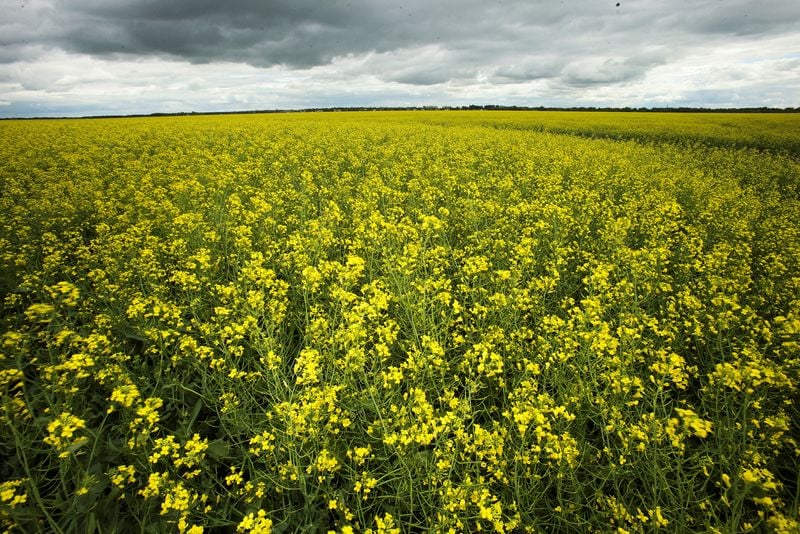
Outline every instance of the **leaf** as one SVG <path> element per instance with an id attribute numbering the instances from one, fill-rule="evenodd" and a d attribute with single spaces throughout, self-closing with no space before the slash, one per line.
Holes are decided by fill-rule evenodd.
<path id="1" fill-rule="evenodd" d="M 221 440 L 217 440 L 209 443 L 207 451 L 208 456 L 213 459 L 220 459 L 229 457 L 230 452 L 230 448 L 229 444 L 225 441 Z"/>
<path id="2" fill-rule="evenodd" d="M 191 415 L 189 422 L 187 426 L 187 435 L 191 433 L 191 429 L 198 416 L 203 404 L 202 398 L 198 398 L 193 407 Z"/>
<path id="3" fill-rule="evenodd" d="M 94 512 L 90 512 L 88 519 L 87 530 L 87 534 L 93 534 L 96 530 L 97 526 L 96 519 Z"/>

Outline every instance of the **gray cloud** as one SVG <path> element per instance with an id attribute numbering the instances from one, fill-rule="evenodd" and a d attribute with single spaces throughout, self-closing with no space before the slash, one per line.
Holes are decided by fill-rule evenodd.
<path id="1" fill-rule="evenodd" d="M 6 1 L 11 22 L 3 25 L 2 45 L 11 47 L 34 43 L 97 56 L 150 55 L 185 59 L 193 62 L 232 61 L 263 67 L 278 65 L 299 68 L 329 64 L 334 57 L 432 45 L 438 45 L 454 51 L 474 51 L 479 55 L 487 49 L 498 49 L 510 58 L 500 58 L 500 67 L 518 77 L 526 72 L 537 77 L 539 69 L 514 69 L 527 55 L 555 48 L 574 59 L 595 51 L 614 57 L 615 49 L 628 49 L 644 41 L 677 45 L 683 40 L 691 43 L 693 35 L 746 35 L 796 27 L 800 16 L 800 2 L 774 1 L 755 6 L 752 2 L 707 0 L 683 1 L 626 1 L 618 8 L 614 2 L 591 0 L 535 1 L 451 1 L 409 0 L 398 2 L 380 2 L 373 0 L 225 0 L 54 0 Z"/>
<path id="2" fill-rule="evenodd" d="M 563 83 L 578 86 L 600 84 L 611 84 L 633 80 L 641 77 L 653 67 L 666 63 L 668 54 L 662 50 L 651 50 L 620 58 L 605 58 L 601 56 L 577 60 L 567 65 L 561 72 Z"/>
<path id="3" fill-rule="evenodd" d="M 448 103 L 482 94 L 507 102 L 535 98 L 557 102 L 586 102 L 607 88 L 638 87 L 643 80 L 670 72 L 677 81 L 680 68 L 713 51 L 736 63 L 744 57 L 724 56 L 723 49 L 743 43 L 751 51 L 760 42 L 774 43 L 763 52 L 774 71 L 759 71 L 785 83 L 798 76 L 797 54 L 800 31 L 800 3 L 795 0 L 770 0 L 756 4 L 750 0 L 621 0 L 618 7 L 615 0 L 462 0 L 458 1 L 402 0 L 116 0 L 0 0 L 0 77 L 28 90 L 66 93 L 105 84 L 109 87 L 133 83 L 121 69 L 135 63 L 152 67 L 158 62 L 187 63 L 198 67 L 185 69 L 193 82 L 181 84 L 188 93 L 205 91 L 211 83 L 219 83 L 217 64 L 239 65 L 238 73 L 252 67 L 269 79 L 278 72 L 284 83 L 323 83 L 340 88 L 351 98 L 355 79 L 374 102 L 380 90 L 370 93 L 365 87 L 381 87 L 384 94 L 395 94 L 396 86 L 405 87 L 410 99 L 428 95 Z M 79 72 L 66 72 L 57 79 L 35 65 L 51 65 L 55 56 L 72 65 L 92 64 L 94 79 Z M 720 73 L 716 81 L 727 83 L 737 75 L 742 83 L 755 83 L 746 69 L 732 75 Z M 0 89 L 0 101 L 13 103 L 33 96 Z M 647 97 L 654 102 L 677 98 L 664 93 Z M 167 78 L 150 82 L 156 85 L 177 84 Z M 75 63 L 80 56 L 95 61 Z M 773 59 L 789 55 L 785 62 Z M 795 106 L 798 97 L 788 97 Z M 4 105 L 1 114 L 14 105 Z"/>

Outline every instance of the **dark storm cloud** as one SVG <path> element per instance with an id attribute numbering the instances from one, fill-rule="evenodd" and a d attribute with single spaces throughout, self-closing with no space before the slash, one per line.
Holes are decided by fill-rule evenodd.
<path id="1" fill-rule="evenodd" d="M 11 20 L 20 23 L 6 29 L 3 45 L 12 49 L 33 43 L 96 56 L 143 55 L 179 58 L 194 62 L 232 61 L 263 67 L 278 65 L 301 68 L 327 64 L 335 57 L 435 45 L 460 53 L 458 57 L 497 67 L 498 76 L 516 80 L 551 76 L 574 60 L 594 55 L 609 58 L 597 80 L 627 79 L 637 66 L 614 62 L 618 51 L 635 52 L 632 48 L 651 41 L 681 47 L 694 43 L 692 36 L 707 34 L 746 34 L 772 31 L 800 20 L 800 2 L 722 2 L 715 0 L 686 2 L 638 1 L 616 3 L 593 0 L 571 0 L 544 2 L 475 1 L 443 2 L 414 0 L 403 2 L 379 2 L 372 0 L 224 0 L 55 0 L 51 4 L 32 2 L 26 15 L 12 9 Z M 551 58 L 547 65 L 518 66 L 528 57 L 547 52 L 562 54 L 558 59 Z M 423 65 L 419 76 L 406 75 L 407 80 L 428 83 L 440 77 Z M 583 75 L 568 74 L 569 80 L 582 81 Z M 37 9 L 36 20 L 25 17 Z"/>
<path id="2" fill-rule="evenodd" d="M 118 54 L 163 54 L 195 61 L 238 61 L 260 66 L 285 65 L 297 67 L 325 64 L 336 56 L 384 51 L 437 43 L 470 48 L 481 43 L 475 41 L 481 34 L 493 41 L 505 41 L 516 36 L 507 29 L 517 24 L 520 16 L 533 26 L 555 22 L 566 14 L 546 9 L 532 9 L 513 5 L 502 9 L 479 2 L 462 2 L 455 4 L 437 4 L 430 2 L 383 3 L 366 0 L 332 1 L 277 1 L 231 0 L 224 2 L 189 1 L 112 1 L 60 0 L 45 15 L 58 30 L 39 36 L 44 42 L 69 50 L 95 55 Z"/>
<path id="3" fill-rule="evenodd" d="M 473 103 L 475 95 L 501 103 L 612 104 L 681 102 L 682 86 L 704 84 L 710 93 L 695 93 L 704 99 L 715 90 L 751 99 L 797 105 L 800 4 L 798 0 L 573 0 L 129 0 L 0 0 L 0 116 L 19 102 L 45 102 L 51 106 L 75 97 L 109 100 L 147 93 L 148 102 L 157 102 L 167 91 L 176 105 L 241 108 L 243 102 L 261 106 L 311 106 L 342 102 L 398 104 L 405 102 Z M 752 59 L 764 64 L 741 66 Z"/>
<path id="4" fill-rule="evenodd" d="M 70 51 L 98 55 L 125 54 L 165 55 L 197 62 L 223 61 L 242 62 L 263 67 L 278 65 L 301 68 L 325 64 L 336 56 L 374 51 L 386 51 L 418 40 L 417 32 L 405 32 L 419 26 L 406 13 L 404 6 L 385 6 L 377 9 L 375 3 L 362 0 L 343 2 L 230 0 L 223 2 L 191 1 L 164 1 L 103 2 L 63 0 L 57 3 L 53 16 L 64 30 L 52 40 L 52 44 Z"/>

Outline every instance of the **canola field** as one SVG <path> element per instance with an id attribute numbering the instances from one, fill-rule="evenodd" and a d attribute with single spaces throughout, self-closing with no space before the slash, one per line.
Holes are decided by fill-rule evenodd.
<path id="1" fill-rule="evenodd" d="M 290 532 L 798 532 L 800 490 L 800 115 L 375 112 L 0 122 L 0 526 L 12 532 L 232 532 L 243 533 Z"/>

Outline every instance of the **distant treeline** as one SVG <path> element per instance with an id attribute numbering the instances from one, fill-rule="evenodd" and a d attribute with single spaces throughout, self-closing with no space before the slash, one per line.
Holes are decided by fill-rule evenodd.
<path id="1" fill-rule="evenodd" d="M 216 112 L 158 113 L 137 116 L 153 116 L 231 114 L 284 113 L 307 112 L 344 112 L 367 111 L 438 111 L 455 110 L 459 111 L 468 110 L 501 111 L 579 111 L 602 112 L 678 112 L 711 113 L 795 113 L 800 112 L 800 108 L 778 108 L 760 107 L 738 108 L 706 108 L 684 107 L 660 107 L 656 108 L 640 107 L 567 107 L 484 105 L 465 105 L 463 106 L 395 106 L 373 107 L 369 106 L 309 108 L 290 110 L 273 109 L 263 110 Z"/>
<path id="2" fill-rule="evenodd" d="M 800 113 L 800 107 L 775 108 L 765 107 L 722 108 L 686 107 L 583 107 L 514 106 L 500 105 L 465 105 L 463 106 L 389 106 L 377 107 L 369 106 L 290 109 L 268 109 L 229 111 L 183 112 L 116 115 L 95 115 L 79 117 L 48 117 L 0 118 L 0 120 L 84 118 L 156 117 L 179 116 L 214 115 L 285 113 L 318 112 L 396 111 L 442 111 L 453 110 L 457 111 L 470 110 L 497 111 L 570 111 L 593 112 L 646 112 L 669 113 Z"/>

